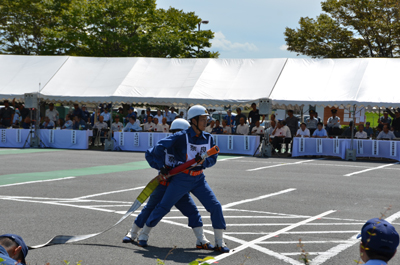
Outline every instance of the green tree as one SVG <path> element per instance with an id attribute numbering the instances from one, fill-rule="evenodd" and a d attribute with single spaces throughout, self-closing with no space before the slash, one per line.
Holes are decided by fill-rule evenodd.
<path id="1" fill-rule="evenodd" d="M 173 8 L 167 10 L 157 9 L 155 0 L 44 0 L 2 0 L 0 7 L 0 34 L 0 53 L 23 54 L 55 54 L 104 57 L 125 57 L 129 56 L 185 58 L 196 57 L 218 57 L 219 53 L 207 51 L 203 48 L 211 47 L 210 39 L 214 38 L 214 34 L 211 30 L 197 32 L 196 28 L 201 19 L 191 12 L 187 13 Z"/>
<path id="2" fill-rule="evenodd" d="M 306 17 L 300 19 L 299 23 L 300 27 L 297 29 L 286 28 L 285 33 L 285 40 L 288 46 L 288 50 L 316 58 L 343 58 L 366 57 L 400 57 L 400 5 L 398 0 L 327 0 L 320 3 L 324 12 L 315 19 Z"/>

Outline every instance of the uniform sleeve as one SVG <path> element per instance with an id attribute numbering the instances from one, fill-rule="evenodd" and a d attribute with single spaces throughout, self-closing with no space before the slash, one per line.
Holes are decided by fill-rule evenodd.
<path id="1" fill-rule="evenodd" d="M 147 161 L 151 167 L 156 169 L 159 170 L 165 165 L 165 149 L 167 149 L 173 146 L 177 138 L 175 135 L 170 136 L 170 137 L 163 139 L 158 142 L 156 146 L 146 151 L 145 156 L 145 157 Z"/>
<path id="2" fill-rule="evenodd" d="M 218 154 L 214 154 L 216 155 L 211 156 L 206 159 L 205 160 L 202 165 L 203 169 L 208 168 L 214 166 L 217 160 Z M 211 140 L 210 138 L 210 145 L 211 147 L 215 146 L 213 139 L 212 135 L 211 137 L 210 135 Z"/>

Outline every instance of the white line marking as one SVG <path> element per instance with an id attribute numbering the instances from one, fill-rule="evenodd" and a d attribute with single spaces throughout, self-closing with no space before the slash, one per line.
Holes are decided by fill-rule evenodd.
<path id="1" fill-rule="evenodd" d="M 318 219 L 322 217 L 330 214 L 337 211 L 333 210 L 330 210 L 325 212 L 294 224 L 284 228 L 277 231 L 261 237 L 251 241 L 247 242 L 236 248 L 227 253 L 222 254 L 215 257 L 214 260 L 218 261 L 237 253 L 240 251 L 265 240 L 274 237 L 278 235 L 289 231 L 295 228 L 300 226 Z"/>
<path id="2" fill-rule="evenodd" d="M 228 227 L 245 227 L 264 226 L 286 226 L 293 225 L 293 223 L 250 223 L 246 224 L 227 224 Z M 306 226 L 331 226 L 329 225 L 336 226 L 340 226 L 349 225 L 356 226 L 354 225 L 361 226 L 365 224 L 363 223 L 310 223 L 308 224 L 303 224 Z M 204 224 L 204 226 L 213 226 L 210 224 Z"/>
<path id="3" fill-rule="evenodd" d="M 31 184 L 47 182 L 57 181 L 62 180 L 74 179 L 75 177 L 73 176 L 68 177 L 55 179 L 44 180 L 32 181 L 17 183 L 10 184 L 0 185 L 0 189 L 2 187 L 7 187 L 20 185 Z"/>
<path id="4" fill-rule="evenodd" d="M 249 169 L 245 171 L 256 171 L 258 170 L 270 168 L 283 166 L 288 165 L 300 164 L 310 162 L 317 160 L 320 160 L 324 158 L 320 158 L 320 159 L 307 160 L 295 162 L 293 163 L 284 163 L 276 165 L 261 167 L 253 169 Z"/>
<path id="5" fill-rule="evenodd" d="M 289 189 L 283 190 L 278 192 L 265 195 L 250 199 L 243 200 L 227 204 L 222 206 L 223 209 L 227 208 L 241 204 L 254 201 L 259 200 L 270 197 L 286 193 L 296 190 L 295 188 L 291 188 Z"/>
<path id="6" fill-rule="evenodd" d="M 289 256 L 298 256 L 302 254 L 302 252 L 291 252 L 289 253 L 281 253 L 282 255 Z M 325 253 L 323 252 L 307 252 L 308 255 L 319 255 Z"/>
<path id="7" fill-rule="evenodd" d="M 354 245 L 360 242 L 360 240 L 356 238 L 361 228 L 360 229 L 355 235 L 354 235 L 348 239 L 349 243 L 340 244 L 330 249 L 324 253 L 316 257 L 312 260 L 311 264 L 315 265 L 319 265 L 323 263 L 329 259 L 337 255 L 341 252 Z M 391 222 L 395 221 L 396 219 L 400 218 L 400 211 L 396 213 L 385 219 L 386 221 Z"/>
<path id="8" fill-rule="evenodd" d="M 348 243 L 352 241 L 343 240 L 323 241 L 303 241 L 302 239 L 301 243 L 304 244 L 333 244 Z M 269 241 L 265 242 L 261 242 L 257 244 L 299 244 L 299 241 Z"/>
<path id="9" fill-rule="evenodd" d="M 80 197 L 74 198 L 74 200 L 79 200 L 94 197 L 99 196 L 112 194 L 119 193 L 123 192 L 136 190 L 145 188 L 145 186 L 141 186 L 139 187 L 134 188 L 119 190 L 113 191 L 100 193 L 96 194 L 89 195 Z"/>
<path id="10" fill-rule="evenodd" d="M 344 231 L 304 231 L 286 232 L 280 234 L 284 234 L 290 235 L 294 234 L 332 234 L 351 233 L 359 233 L 359 230 L 354 230 L 346 231 L 342 230 Z M 243 234 L 244 235 L 268 235 L 272 233 L 270 232 L 226 232 L 223 234 L 230 234 L 235 235 L 235 234 L 239 235 Z"/>
<path id="11" fill-rule="evenodd" d="M 243 156 L 239 157 L 226 158 L 218 160 L 217 159 L 218 162 L 222 161 L 231 160 L 243 158 Z"/>
<path id="12" fill-rule="evenodd" d="M 348 177 L 354 175 L 362 173 L 369 171 L 370 171 L 383 168 L 397 164 L 399 164 L 400 162 L 395 162 L 397 163 L 386 164 L 388 165 L 383 165 L 378 167 L 370 168 L 363 170 L 359 171 L 344 175 L 344 176 Z"/>
<path id="13" fill-rule="evenodd" d="M 302 217 L 282 216 L 228 216 L 224 215 L 224 218 L 227 219 L 231 218 L 238 219 L 305 219 Z M 187 219 L 187 217 L 185 216 L 174 216 L 170 217 L 166 216 L 162 218 L 175 219 Z M 202 219 L 207 218 L 208 218 L 209 220 L 210 216 L 202 216 Z M 251 225 L 253 225 L 252 223 Z"/>

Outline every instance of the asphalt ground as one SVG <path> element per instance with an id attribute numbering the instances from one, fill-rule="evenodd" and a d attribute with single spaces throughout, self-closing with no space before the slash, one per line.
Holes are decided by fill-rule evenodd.
<path id="1" fill-rule="evenodd" d="M 157 264 L 157 258 L 163 260 L 166 256 L 166 264 L 186 264 L 198 258 L 215 256 L 220 264 L 300 264 L 298 242 L 300 238 L 312 264 L 353 264 L 359 257 L 359 240 L 355 239 L 365 221 L 383 214 L 400 231 L 399 179 L 400 165 L 386 161 L 363 161 L 351 162 L 339 160 L 303 158 L 264 158 L 229 156 L 220 156 L 216 165 L 205 171 L 206 178 L 222 205 L 227 224 L 226 243 L 233 250 L 227 255 L 221 255 L 217 252 L 195 249 L 195 236 L 187 226 L 187 220 L 174 208 L 152 232 L 149 241 L 150 247 L 144 249 L 132 244 L 122 244 L 122 239 L 134 221 L 134 215 L 103 235 L 73 244 L 52 246 L 28 251 L 27 264 L 65 264 L 64 259 L 74 265 L 81 260 L 83 264 Z M 156 171 L 148 167 L 143 153 L 38 149 L 27 150 L 9 149 L 0 149 L 1 173 L 0 177 L 1 221 L 0 233 L 15 233 L 21 235 L 28 245 L 38 245 L 46 242 L 55 235 L 76 235 L 100 232 L 118 221 L 150 179 L 156 175 Z M 214 242 L 209 215 L 197 200 L 195 200 L 203 217 L 204 228 L 210 241 Z M 400 253 L 392 260 L 391 264 L 400 264 Z M 171 255 L 165 256 L 175 247 Z M 389 212 L 384 209 L 391 206 Z"/>

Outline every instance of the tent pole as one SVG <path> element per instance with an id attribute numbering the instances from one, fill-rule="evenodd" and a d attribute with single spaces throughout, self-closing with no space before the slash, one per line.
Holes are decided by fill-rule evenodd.
<path id="1" fill-rule="evenodd" d="M 351 131 L 351 150 L 353 150 L 354 135 L 355 121 L 356 120 L 355 115 L 356 110 L 356 106 L 354 103 L 353 108 L 353 113 L 352 111 L 353 119 L 353 127 Z"/>

